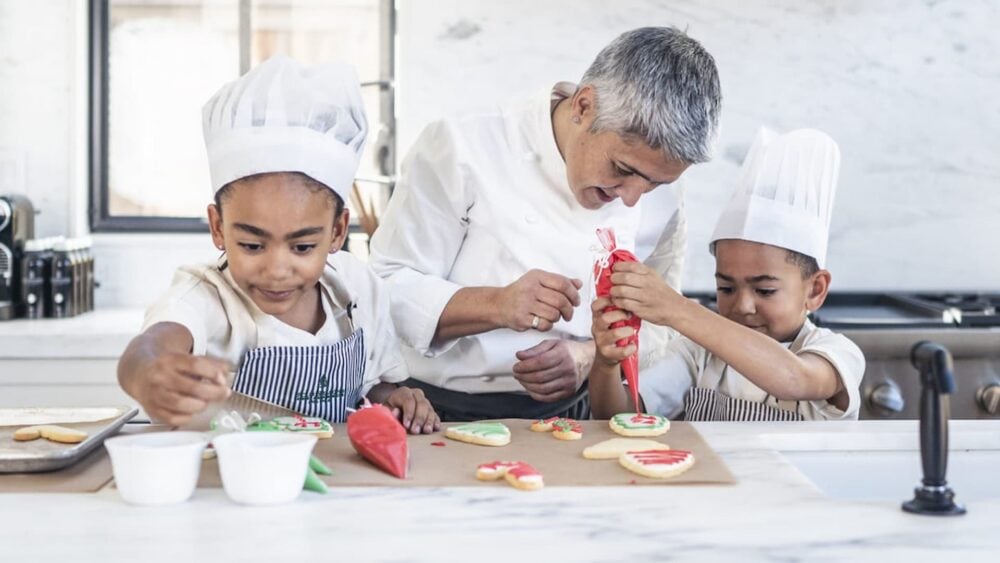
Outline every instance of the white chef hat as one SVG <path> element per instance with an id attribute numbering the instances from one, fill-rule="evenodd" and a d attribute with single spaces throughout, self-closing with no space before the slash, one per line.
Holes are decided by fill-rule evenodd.
<path id="1" fill-rule="evenodd" d="M 367 132 L 367 122 L 363 106 L 358 78 L 350 65 L 335 62 L 307 68 L 285 55 L 274 55 L 238 79 L 223 86 L 203 107 L 203 129 L 209 161 L 213 190 L 217 191 L 230 182 L 255 174 L 270 172 L 301 172 L 326 185 L 345 200 L 358 167 Z"/>
<path id="2" fill-rule="evenodd" d="M 761 127 L 743 163 L 739 180 L 729 203 L 721 215 L 711 239 L 710 248 L 714 255 L 715 242 L 724 239 L 739 239 L 767 244 L 795 251 L 815 259 L 821 269 L 825 267 L 830 223 L 840 164 L 840 153 L 836 142 L 825 133 L 812 129 L 799 129 L 780 135 Z"/>

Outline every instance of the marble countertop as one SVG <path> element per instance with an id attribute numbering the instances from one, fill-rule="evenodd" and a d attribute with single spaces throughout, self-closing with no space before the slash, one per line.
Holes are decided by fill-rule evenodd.
<path id="1" fill-rule="evenodd" d="M 9 359 L 105 358 L 118 359 L 130 340 L 140 332 L 144 311 L 140 308 L 107 308 L 88 312 L 77 316 L 63 319 L 19 319 L 0 322 L 0 358 Z"/>
<path id="2" fill-rule="evenodd" d="M 549 487 L 537 492 L 520 492 L 507 487 L 435 488 L 334 488 L 325 496 L 305 492 L 295 504 L 252 509 L 229 502 L 222 490 L 198 490 L 189 502 L 171 507 L 143 508 L 125 505 L 111 488 L 95 494 L 21 494 L 0 496 L 0 537 L 4 560 L 123 560 L 164 561 L 224 559 L 241 561 L 305 559 L 415 561 L 517 559 L 575 561 L 698 559 L 725 560 L 871 560 L 895 557 L 910 560 L 994 560 L 999 546 L 1000 498 L 965 502 L 969 513 L 961 517 L 927 517 L 902 513 L 899 503 L 912 495 L 913 482 L 899 482 L 898 500 L 879 502 L 847 502 L 828 499 L 775 449 L 837 449 L 849 445 L 862 449 L 911 448 L 916 442 L 916 421 L 863 421 L 815 423 L 700 423 L 695 425 L 739 479 L 738 485 L 638 487 Z M 1000 421 L 957 421 L 952 423 L 952 447 L 996 447 L 1000 440 Z"/>

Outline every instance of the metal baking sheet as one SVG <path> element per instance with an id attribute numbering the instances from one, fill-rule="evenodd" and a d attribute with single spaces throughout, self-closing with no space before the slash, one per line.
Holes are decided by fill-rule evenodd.
<path id="1" fill-rule="evenodd" d="M 139 412 L 136 407 L 121 406 L 96 408 L 0 408 L 0 473 L 16 473 L 54 471 L 68 466 L 78 461 L 103 443 L 104 439 L 114 434 Z M 77 444 L 62 444 L 42 438 L 30 441 L 15 441 L 12 434 L 19 428 L 39 424 L 54 424 L 87 432 L 87 439 Z"/>

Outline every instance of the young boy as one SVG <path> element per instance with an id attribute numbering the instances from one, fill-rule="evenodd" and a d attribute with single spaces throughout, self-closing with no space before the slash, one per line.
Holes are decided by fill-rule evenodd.
<path id="1" fill-rule="evenodd" d="M 358 165 L 367 129 L 358 80 L 350 66 L 333 64 L 304 68 L 287 57 L 275 56 L 223 88 L 203 108 L 203 123 L 215 200 L 207 209 L 213 243 L 224 253 L 217 264 L 180 268 L 168 293 L 147 311 L 143 332 L 130 343 L 119 362 L 118 375 L 123 389 L 141 403 L 151 418 L 177 426 L 234 390 L 313 416 L 341 423 L 364 396 L 394 410 L 411 433 L 437 431 L 439 419 L 420 391 L 395 385 L 407 377 L 398 351 L 385 286 L 365 265 L 340 249 L 348 232 L 349 213 L 343 205 Z M 233 380 L 228 379 L 234 365 L 239 367 Z"/>
<path id="2" fill-rule="evenodd" d="M 689 388 L 682 398 L 686 420 L 780 420 L 857 419 L 860 404 L 859 387 L 865 366 L 861 350 L 845 337 L 811 324 L 806 315 L 824 304 L 832 274 L 824 269 L 829 225 L 839 167 L 839 150 L 830 136 L 815 130 L 799 130 L 775 137 L 761 129 L 744 163 L 740 182 L 711 239 L 710 249 L 716 257 L 718 315 L 675 292 L 653 271 L 639 263 L 617 263 L 613 271 L 611 297 L 594 301 L 592 329 L 598 353 L 588 381 L 594 417 L 598 419 L 634 410 L 621 383 L 619 361 L 634 352 L 634 346 L 619 348 L 616 342 L 632 333 L 630 328 L 609 329 L 609 325 L 625 318 L 628 311 L 648 322 L 671 327 L 683 335 L 666 346 L 660 361 L 667 361 L 672 377 L 640 378 L 640 396 L 647 412 L 670 415 L 680 389 Z M 611 303 L 623 310 L 601 313 Z"/>

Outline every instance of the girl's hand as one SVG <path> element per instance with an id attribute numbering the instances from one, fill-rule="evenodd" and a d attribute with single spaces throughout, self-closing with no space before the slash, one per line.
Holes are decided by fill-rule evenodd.
<path id="1" fill-rule="evenodd" d="M 627 313 L 621 309 L 604 312 L 607 307 L 612 306 L 612 302 L 609 298 L 603 297 L 595 300 L 592 304 L 592 334 L 595 344 L 595 365 L 600 364 L 607 366 L 614 366 L 636 351 L 636 346 L 630 345 L 623 347 L 618 347 L 617 342 L 632 335 L 635 331 L 627 326 L 615 329 L 610 328 L 610 324 L 627 319 Z"/>
<path id="2" fill-rule="evenodd" d="M 440 430 L 440 419 L 434 410 L 431 404 L 426 398 L 422 390 L 405 387 L 398 387 L 385 399 L 385 404 L 401 422 L 404 428 L 413 434 L 430 433 Z"/>
<path id="3" fill-rule="evenodd" d="M 643 264 L 635 262 L 618 262 L 614 266 L 610 279 L 613 285 L 610 293 L 612 302 L 616 306 L 631 312 L 642 319 L 660 325 L 670 326 L 670 311 L 675 308 L 672 304 L 682 296 L 669 286 L 656 271 Z"/>

